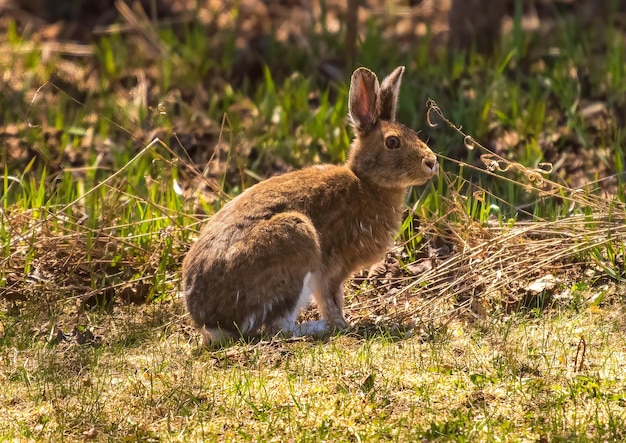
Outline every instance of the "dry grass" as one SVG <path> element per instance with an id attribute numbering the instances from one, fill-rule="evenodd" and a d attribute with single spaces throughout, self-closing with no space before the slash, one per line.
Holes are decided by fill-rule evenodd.
<path id="1" fill-rule="evenodd" d="M 480 150 L 483 167 L 465 165 L 482 174 L 520 188 L 540 200 L 557 199 L 571 214 L 550 220 L 530 219 L 518 221 L 497 219 L 491 212 L 479 220 L 467 210 L 467 201 L 507 203 L 488 189 L 448 172 L 443 172 L 448 194 L 438 196 L 440 202 L 436 214 L 428 207 L 421 207 L 419 235 L 425 237 L 420 246 L 424 252 L 415 262 L 408 261 L 397 247 L 390 256 L 392 262 L 382 262 L 363 279 L 355 279 L 347 305 L 348 314 L 356 323 L 366 327 L 376 324 L 411 326 L 424 321 L 440 321 L 463 312 L 482 318 L 495 311 L 510 312 L 521 307 L 547 307 L 553 295 L 565 295 L 564 302 L 572 301 L 566 293 L 579 279 L 596 281 L 613 288 L 624 279 L 624 251 L 626 247 L 626 206 L 617 199 L 566 186 L 550 180 L 550 164 L 542 164 L 541 169 L 526 167 L 503 158 L 476 142 L 446 119 L 436 103 L 430 102 L 431 110 L 463 137 L 468 148 Z M 192 184 L 206 179 L 204 174 L 158 139 L 153 139 L 124 166 L 72 201 L 60 207 L 50 206 L 26 211 L 8 208 L 1 212 L 9 252 L 2 257 L 5 283 L 3 291 L 7 300 L 23 299 L 42 290 L 55 294 L 79 293 L 80 302 L 100 303 L 92 297 L 120 298 L 125 302 L 141 302 L 154 295 L 155 286 L 170 293 L 175 292 L 178 284 L 178 267 L 190 241 L 189 234 L 198 228 L 200 221 L 194 222 L 183 213 L 194 203 L 190 200 L 178 210 L 124 189 L 132 175 L 134 163 L 151 154 L 166 172 L 182 166 L 193 177 Z M 138 221 L 127 221 L 128 214 L 114 211 L 121 204 L 125 206 L 149 207 L 151 213 Z M 90 211 L 88 197 L 101 192 L 97 227 L 84 223 Z M 177 186 L 173 175 L 167 174 L 163 183 L 153 183 L 160 192 L 169 192 Z M 103 273 L 105 279 L 94 285 L 94 274 Z M 544 278 L 549 280 L 538 289 L 531 284 Z M 208 179 L 207 186 L 216 190 L 216 179 Z"/>
<path id="2" fill-rule="evenodd" d="M 584 287 L 596 286 L 592 301 L 598 302 L 623 300 L 624 256 L 626 249 L 626 206 L 614 196 L 600 195 L 585 189 L 572 189 L 551 179 L 552 164 L 542 163 L 536 168 L 530 168 L 506 159 L 483 146 L 448 120 L 435 102 L 430 100 L 429 111 L 463 137 L 466 148 L 480 151 L 481 166 L 463 164 L 478 173 L 522 189 L 536 201 L 557 201 L 558 206 L 567 208 L 567 214 L 548 220 L 536 217 L 519 207 L 514 208 L 523 217 L 521 221 L 500 219 L 490 210 L 478 220 L 467 211 L 467 202 L 472 199 L 488 207 L 492 201 L 503 207 L 511 205 L 489 189 L 450 173 L 445 173 L 447 192 L 436 216 L 421 207 L 419 235 L 427 239 L 421 247 L 428 252 L 413 262 L 405 261 L 405 270 L 400 270 L 397 260 L 388 260 L 367 276 L 379 277 L 374 286 L 363 291 L 370 296 L 357 296 L 348 307 L 354 317 L 367 324 L 382 322 L 415 325 L 433 324 L 466 315 L 481 319 L 493 313 L 510 313 L 520 309 L 547 308 L 555 304 L 572 305 L 576 284 L 582 282 Z M 395 257 L 402 259 L 401 249 L 395 249 Z M 444 158 L 454 163 L 461 164 L 458 160 Z"/>
<path id="3" fill-rule="evenodd" d="M 384 440 L 407 441 L 421 438 L 447 440 L 463 436 L 466 441 L 536 441 L 541 438 L 553 441 L 563 438 L 572 441 L 613 441 L 624 437 L 626 360 L 624 312 L 600 309 L 559 312 L 537 319 L 515 316 L 478 327 L 454 320 L 444 331 L 429 339 L 417 336 L 397 340 L 385 334 L 369 339 L 350 333 L 321 342 L 279 340 L 244 344 L 214 352 L 200 352 L 194 332 L 184 325 L 179 300 L 141 308 L 117 306 L 111 314 L 83 316 L 83 323 L 96 334 L 94 339 L 79 345 L 76 335 L 54 345 L 45 343 L 67 325 L 48 323 L 34 331 L 20 321 L 5 326 L 5 334 L 32 334 L 28 349 L 19 351 L 19 345 L 2 349 L 1 361 L 4 389 L 0 397 L 5 410 L 0 433 L 42 440 L 65 438 L 74 441 L 93 434 L 96 441 L 131 439 L 168 441 L 313 440 L 323 441 Z"/>
<path id="4" fill-rule="evenodd" d="M 11 162 L 0 184 L 0 406 L 0 440 L 41 441 L 618 441 L 626 439 L 626 342 L 624 266 L 626 206 L 597 182 L 570 188 L 550 163 L 532 165 L 532 154 L 520 159 L 520 146 L 511 147 L 510 156 L 485 147 L 452 123 L 434 101 L 429 101 L 428 120 L 433 130 L 451 133 L 477 160 L 460 161 L 441 153 L 446 172 L 424 192 L 409 213 L 397 246 L 379 265 L 352 279 L 347 286 L 346 310 L 353 327 L 344 334 L 317 341 L 264 338 L 213 351 L 202 349 L 177 294 L 180 262 L 204 218 L 218 208 L 232 190 L 239 191 L 262 175 L 285 170 L 287 163 L 271 151 L 273 140 L 284 140 L 287 146 L 320 146 L 310 157 L 342 157 L 348 135 L 332 111 L 340 105 L 311 110 L 322 94 L 299 75 L 290 77 L 281 87 L 261 78 L 256 102 L 223 80 L 228 69 L 239 82 L 250 61 L 244 46 L 242 67 L 222 53 L 222 43 L 235 35 L 220 33 L 219 67 L 205 67 L 196 53 L 215 54 L 206 43 L 206 27 L 191 28 L 184 42 L 150 27 L 147 19 L 120 4 L 134 39 L 122 40 L 116 28 L 101 30 L 112 38 L 90 48 L 48 43 L 38 50 L 14 31 L 0 63 L 11 67 L 1 84 L 12 91 L 3 103 L 13 121 L 0 136 Z M 530 81 L 528 106 L 536 111 L 545 100 L 554 106 L 549 117 L 559 116 L 568 101 L 576 63 L 594 64 L 593 53 L 550 59 Z M 406 86 L 444 92 L 458 81 L 442 61 L 419 67 Z M 486 59 L 484 71 L 463 73 L 460 80 L 479 81 L 466 89 L 479 97 L 448 96 L 461 109 L 459 122 L 474 121 L 474 110 L 468 103 L 493 98 L 480 85 L 493 69 Z M 611 94 L 623 69 L 619 44 L 600 54 L 617 62 L 605 77 L 589 74 L 603 94 Z M 594 141 L 617 150 L 620 100 Z M 534 120 L 521 112 L 513 124 L 503 117 L 499 129 L 523 132 Z M 504 77 L 520 74 L 512 69 L 491 80 L 504 98 L 516 85 Z M 546 100 L 542 75 L 566 85 Z M 285 38 L 300 30 L 286 7 L 278 21 L 288 21 Z M 416 32 L 420 17 L 398 17 L 398 27 Z M 391 27 L 370 38 L 368 49 L 390 39 Z M 558 43 L 569 49 L 585 46 L 569 35 Z M 292 67 L 280 51 L 275 64 L 291 72 Z M 234 20 L 232 11 L 226 7 L 214 19 Z M 430 58 L 428 43 L 412 56 Z M 171 73 L 169 89 L 161 79 L 164 71 Z M 341 25 L 334 9 L 326 19 Z M 493 109 L 514 114 L 499 101 Z M 165 46 L 171 57 L 155 60 Z M 214 69 L 207 78 L 197 79 L 203 69 Z M 152 47 L 144 60 L 137 48 Z M 274 121 L 281 108 L 288 121 Z M 250 10 L 240 23 L 257 18 Z M 318 43 L 325 58 L 328 42 Z M 428 75 L 438 83 L 421 85 Z M 573 118 L 567 125 L 588 125 Z M 90 95 L 86 104 L 73 97 Z M 333 65 L 323 58 L 322 69 Z"/>

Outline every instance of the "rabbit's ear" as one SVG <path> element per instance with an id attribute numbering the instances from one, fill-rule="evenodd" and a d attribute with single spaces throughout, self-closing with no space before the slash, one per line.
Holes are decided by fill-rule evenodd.
<path id="1" fill-rule="evenodd" d="M 400 66 L 393 71 L 389 76 L 384 79 L 380 87 L 378 94 L 379 118 L 382 120 L 395 121 L 396 115 L 396 110 L 398 97 L 401 81 L 405 68 L 404 66 Z"/>
<path id="2" fill-rule="evenodd" d="M 376 76 L 373 72 L 366 68 L 361 67 L 354 71 L 351 80 L 349 95 L 349 114 L 356 132 L 366 133 L 373 129 L 378 121 L 378 117 L 377 101 L 379 86 L 378 80 Z"/>

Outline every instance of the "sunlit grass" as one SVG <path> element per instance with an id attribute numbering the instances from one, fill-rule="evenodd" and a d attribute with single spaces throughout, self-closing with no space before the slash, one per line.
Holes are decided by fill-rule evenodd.
<path id="1" fill-rule="evenodd" d="M 7 415 L 1 429 L 6 437 L 54 438 L 62 434 L 73 440 L 94 428 L 103 439 L 144 438 L 241 441 L 268 440 L 275 438 L 349 440 L 353 438 L 404 441 L 426 438 L 444 441 L 515 441 L 540 438 L 591 441 L 622 438 L 624 421 L 623 350 L 623 323 L 620 315 L 598 310 L 573 314 L 567 311 L 538 319 L 516 316 L 479 327 L 454 322 L 432 342 L 415 337 L 395 342 L 383 336 L 364 340 L 356 336 L 341 336 L 326 342 L 268 342 L 209 353 L 198 353 L 198 343 L 180 329 L 160 326 L 181 308 L 167 304 L 139 312 L 131 306 L 85 320 L 103 341 L 79 346 L 70 340 L 53 346 L 41 345 L 42 336 L 19 343 L 25 325 L 5 321 L 5 349 L 30 349 L 29 353 L 3 353 L 3 370 L 9 385 L 1 394 Z M 46 327 L 39 334 L 47 337 L 50 332 Z M 63 330 L 65 325 L 58 323 L 53 326 Z"/>
<path id="2" fill-rule="evenodd" d="M 492 55 L 446 53 L 426 36 L 405 52 L 384 36 L 375 16 L 368 21 L 357 62 L 383 75 L 399 63 L 408 66 L 399 102 L 399 120 L 413 126 L 439 155 L 443 174 L 407 196 L 407 216 L 398 237 L 398 273 L 352 281 L 346 292 L 347 312 L 355 327 L 347 333 L 324 341 L 274 340 L 238 344 L 216 351 L 203 351 L 177 294 L 181 260 L 207 215 L 267 174 L 323 162 L 342 163 L 348 152 L 351 132 L 346 124 L 348 71 L 339 83 L 318 76 L 318 59 L 342 45 L 326 28 L 313 37 L 308 55 L 271 40 L 256 78 L 238 77 L 242 52 L 230 27 L 212 41 L 198 23 L 152 29 L 147 36 L 157 45 L 143 52 L 130 35 L 112 33 L 96 40 L 92 54 L 72 61 L 71 70 L 60 71 L 61 55 L 47 55 L 12 23 L 8 26 L 2 65 L 13 73 L 10 93 L 0 95 L 4 127 L 12 126 L 4 142 L 0 206 L 0 377 L 5 418 L 0 421 L 0 439 L 51 441 L 66 439 L 199 441 L 618 441 L 624 438 L 624 258 L 626 251 L 624 168 L 626 133 L 618 128 L 616 113 L 625 105 L 622 30 L 580 30 L 580 24 L 564 17 L 544 36 L 523 32 L 518 11 L 511 32 Z M 575 188 L 568 184 L 567 164 L 544 165 L 547 148 L 577 153 L 614 174 L 614 195 L 607 195 L 597 183 Z M 592 102 L 603 102 L 608 114 L 602 127 L 581 112 Z M 533 293 L 530 284 L 549 274 L 555 284 Z M 544 140 L 556 133 L 561 137 L 551 145 Z"/>

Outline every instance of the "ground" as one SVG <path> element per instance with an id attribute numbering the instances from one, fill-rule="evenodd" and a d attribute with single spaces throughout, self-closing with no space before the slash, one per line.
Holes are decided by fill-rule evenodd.
<path id="1" fill-rule="evenodd" d="M 343 2 L 196 2 L 178 1 L 46 3 L 20 0 L 0 5 L 0 96 L 3 181 L 0 192 L 0 325 L 1 437 L 8 440 L 355 441 L 623 441 L 626 415 L 624 298 L 625 205 L 624 180 L 626 99 L 625 22 L 619 1 L 599 12 L 583 1 L 509 2 L 505 8 L 475 19 L 473 10 L 448 17 L 451 2 L 368 3 L 357 10 L 356 35 L 350 39 L 348 6 Z M 383 76 L 399 64 L 407 67 L 399 104 L 399 120 L 416 129 L 438 155 L 443 174 L 426 186 L 411 191 L 401 232 L 384 260 L 346 282 L 346 312 L 352 327 L 343 334 L 318 340 L 263 337 L 219 349 L 204 349 L 178 295 L 181 261 L 205 219 L 236 194 L 261 179 L 315 163 L 345 161 L 352 132 L 345 122 L 349 72 L 364 64 Z M 470 40 L 485 20 L 501 31 Z M 316 318 L 313 306 L 301 317 Z"/>

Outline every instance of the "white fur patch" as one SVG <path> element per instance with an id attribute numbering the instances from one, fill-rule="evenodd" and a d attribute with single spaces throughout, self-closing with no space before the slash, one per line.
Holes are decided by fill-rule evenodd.
<path id="1" fill-rule="evenodd" d="M 296 335 L 297 326 L 296 326 L 295 322 L 301 310 L 308 306 L 314 289 L 317 283 L 314 279 L 312 272 L 307 272 L 303 280 L 303 285 L 294 309 L 287 315 L 273 323 L 276 327 L 286 332 Z"/>
<path id="2" fill-rule="evenodd" d="M 296 325 L 292 333 L 295 336 L 321 336 L 325 334 L 328 330 L 328 322 L 324 320 L 317 320 L 313 321 L 309 321 Z"/>
<path id="3" fill-rule="evenodd" d="M 256 318 L 255 314 L 253 314 L 246 318 L 241 326 L 241 332 L 244 334 L 254 329 L 256 324 Z"/>
<path id="4" fill-rule="evenodd" d="M 313 286 L 312 276 L 311 272 L 307 272 L 303 280 L 303 285 L 297 302 L 294 311 L 294 321 L 299 314 L 302 309 L 308 306 L 313 292 Z"/>

